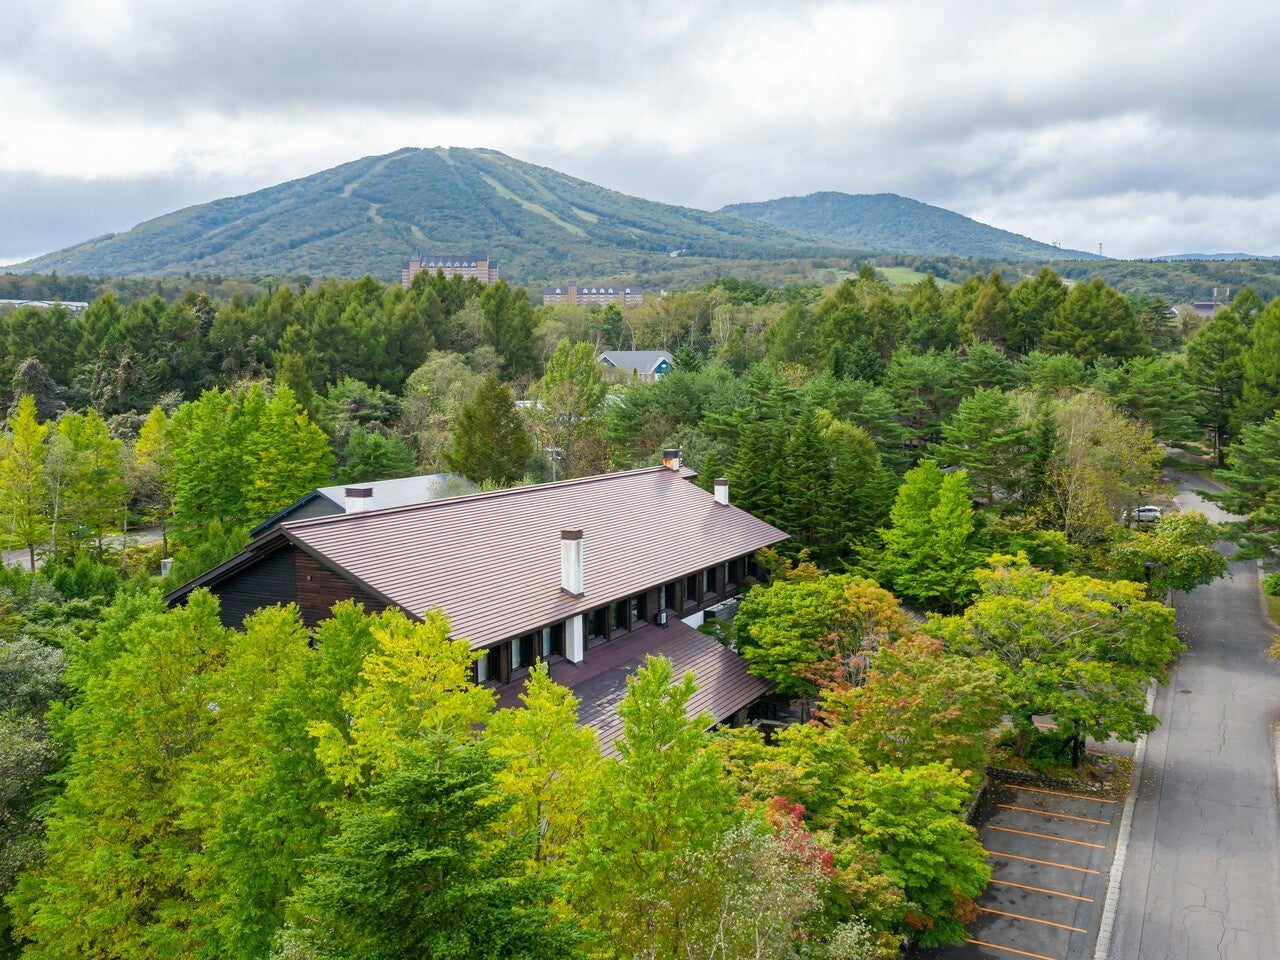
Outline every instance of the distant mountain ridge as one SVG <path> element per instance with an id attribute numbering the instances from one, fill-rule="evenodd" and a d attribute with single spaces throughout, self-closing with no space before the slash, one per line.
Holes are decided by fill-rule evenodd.
<path id="1" fill-rule="evenodd" d="M 883 253 L 932 254 L 1038 262 L 1071 259 L 1102 259 L 1095 254 L 1065 249 L 975 221 L 957 213 L 894 194 L 851 194 L 827 191 L 800 197 L 786 197 L 761 202 L 732 204 L 721 208 L 719 212 L 819 235 L 860 249 Z"/>
<path id="2" fill-rule="evenodd" d="M 870 252 L 929 253 L 1041 262 L 1089 255 L 1066 251 L 978 223 L 960 215 L 894 195 L 853 196 L 834 192 L 728 207 L 717 213 L 635 198 L 489 149 L 404 149 L 351 162 L 273 187 L 186 208 L 142 223 L 128 231 L 96 238 L 9 268 L 19 273 L 158 278 L 185 275 L 376 277 L 392 281 L 410 254 L 420 250 L 425 256 L 487 254 L 512 282 L 610 279 L 659 274 L 670 269 L 673 255 L 702 262 L 714 275 L 730 262 L 865 256 Z"/>
<path id="3" fill-rule="evenodd" d="M 624 273 L 672 253 L 709 258 L 776 259 L 799 256 L 849 255 L 843 244 L 768 224 L 635 198 L 491 150 L 451 148 L 405 149 L 383 156 L 368 157 L 269 188 L 180 210 L 140 224 L 128 232 L 96 238 L 9 268 L 22 273 L 54 271 L 99 276 L 172 276 L 185 274 L 292 275 L 397 278 L 402 264 L 416 249 L 429 256 L 486 254 L 498 262 L 502 277 L 518 281 Z"/>

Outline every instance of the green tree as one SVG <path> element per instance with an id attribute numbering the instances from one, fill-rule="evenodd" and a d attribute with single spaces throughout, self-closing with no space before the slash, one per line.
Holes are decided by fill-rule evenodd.
<path id="1" fill-rule="evenodd" d="M 963 820 L 963 811 L 971 796 L 967 777 L 947 764 L 934 763 L 902 768 L 887 766 L 867 774 L 860 790 L 846 801 L 846 820 L 858 824 L 859 844 L 874 854 L 879 872 L 901 890 L 906 901 L 905 927 L 918 930 L 918 942 L 925 947 L 963 941 L 968 936 L 963 926 L 977 916 L 974 900 L 988 885 L 991 870 L 974 828 Z"/>
<path id="2" fill-rule="evenodd" d="M 918 635 L 910 635 L 871 652 L 863 684 L 824 691 L 820 709 L 827 722 L 839 724 L 864 761 L 878 769 L 887 766 L 906 767 L 946 761 L 975 780 L 983 774 L 987 760 L 987 740 L 1000 722 L 1005 706 L 998 675 L 990 666 L 945 651 L 937 640 Z"/>
<path id="3" fill-rule="evenodd" d="M 942 428 L 943 441 L 933 447 L 933 452 L 941 462 L 963 467 L 982 493 L 987 504 L 1017 499 L 1026 488 L 1025 473 L 1029 462 L 1031 439 L 1029 426 L 1023 421 L 1011 396 L 998 389 L 980 388 L 961 401 L 954 415 Z"/>
<path id="4" fill-rule="evenodd" d="M 168 527 L 174 511 L 174 491 L 173 487 L 174 461 L 173 445 L 169 433 L 170 421 L 164 410 L 154 406 L 140 428 L 138 439 L 133 448 L 134 464 L 132 475 L 145 510 L 144 517 L 160 526 L 163 555 L 169 557 Z"/>
<path id="5" fill-rule="evenodd" d="M 535 335 L 535 320 L 532 308 L 523 288 L 512 289 L 505 281 L 499 280 L 483 289 L 479 301 L 483 316 L 482 343 L 492 348 L 502 360 L 504 374 L 511 378 L 532 375 L 537 372 L 538 360 Z"/>
<path id="6" fill-rule="evenodd" d="M 345 814 L 340 832 L 311 863 L 311 878 L 293 900 L 294 917 L 276 956 L 361 957 L 370 960 L 397 960 L 404 957 L 554 960 L 575 955 L 582 935 L 569 921 L 553 918 L 548 906 L 555 890 L 544 876 L 520 871 L 530 838 L 526 833 L 496 845 L 481 842 L 508 802 L 493 783 L 497 763 L 481 745 L 463 738 L 435 737 L 403 753 L 400 764 L 369 789 L 366 801 Z"/>
<path id="7" fill-rule="evenodd" d="M 471 668 L 476 658 L 465 641 L 451 641 L 448 619 L 438 610 L 427 610 L 422 622 L 414 622 L 394 607 L 373 618 L 372 633 L 376 646 L 366 657 L 361 668 L 361 683 L 343 699 L 348 719 L 342 724 L 318 720 L 308 729 L 317 740 L 316 751 L 333 781 L 350 786 L 364 784 L 396 767 L 429 736 L 464 737 L 487 720 L 496 700 L 492 690 L 470 683 Z"/>
<path id="8" fill-rule="evenodd" d="M 739 816 L 731 789 L 716 756 L 708 749 L 705 731 L 712 719 L 704 714 L 689 718 L 685 710 L 696 688 L 691 674 L 675 682 L 670 661 L 652 657 L 628 680 L 627 693 L 618 706 L 624 732 L 616 745 L 619 761 L 605 766 L 590 801 L 593 812 L 580 843 L 576 844 L 569 896 L 582 920 L 601 933 L 603 945 L 616 956 L 640 956 L 658 934 L 659 910 L 667 903 L 669 884 L 682 862 L 697 851 L 711 850 Z"/>
<path id="9" fill-rule="evenodd" d="M 860 681 L 870 652 L 915 633 L 914 626 L 894 597 L 873 583 L 852 575 L 808 575 L 803 567 L 788 577 L 747 593 L 733 622 L 736 644 L 753 673 L 770 681 L 786 696 L 808 696 L 821 689 L 840 689 Z"/>
<path id="10" fill-rule="evenodd" d="M 1241 544 L 1240 558 L 1260 557 L 1271 568 L 1280 563 L 1280 414 L 1276 414 L 1264 422 L 1245 426 L 1236 442 L 1230 447 L 1227 461 L 1228 469 L 1216 472 L 1215 479 L 1226 487 L 1225 491 L 1206 494 L 1229 511 L 1245 518 L 1232 536 Z"/>
<path id="11" fill-rule="evenodd" d="M 185 826 L 176 796 L 190 757 L 207 739 L 216 720 L 209 689 L 214 667 L 225 655 L 229 633 L 218 620 L 216 600 L 199 592 L 182 608 L 167 612 L 157 595 L 126 599 L 108 613 L 89 646 L 79 702 L 68 717 L 64 733 L 75 746 L 65 770 L 65 791 L 54 801 L 48 820 L 44 863 L 22 877 L 10 899 L 17 934 L 28 941 L 24 953 L 36 960 L 73 956 L 89 958 L 192 956 L 198 951 L 190 932 L 191 906 L 187 869 L 200 847 L 198 832 Z"/>
<path id="12" fill-rule="evenodd" d="M 1098 277 L 1086 283 L 1076 284 L 1062 301 L 1054 316 L 1052 325 L 1045 329 L 1042 339 L 1042 348 L 1051 353 L 1068 353 L 1088 365 L 1103 355 L 1122 359 L 1149 354 L 1150 349 L 1144 333 L 1127 301 Z"/>
<path id="13" fill-rule="evenodd" d="M 1270 417 L 1280 406 L 1280 298 L 1273 301 L 1254 318 L 1249 336 L 1249 344 L 1242 356 L 1243 381 L 1240 402 L 1240 419 L 1242 423 L 1260 422 Z"/>
<path id="14" fill-rule="evenodd" d="M 477 483 L 489 480 L 507 485 L 522 476 L 533 450 L 529 435 L 517 410 L 510 389 L 491 373 L 482 381 L 472 397 L 460 410 L 453 426 L 451 447 L 447 454 L 449 466 Z"/>
<path id="15" fill-rule="evenodd" d="M 1227 572 L 1227 559 L 1213 546 L 1223 535 L 1223 527 L 1209 521 L 1202 512 L 1191 511 L 1167 515 L 1149 532 L 1136 530 L 1130 531 L 1112 547 L 1110 557 L 1118 574 L 1129 581 L 1147 581 L 1152 598 L 1163 598 L 1171 590 L 1190 590 L 1213 581 Z"/>
<path id="16" fill-rule="evenodd" d="M 529 392 L 534 404 L 531 417 L 542 451 L 551 451 L 558 478 L 565 479 L 595 474 L 606 471 L 610 458 L 603 430 L 603 408 L 608 389 L 604 381 L 591 344 L 583 342 L 573 345 L 561 339 L 547 364 L 545 374 Z"/>
<path id="17" fill-rule="evenodd" d="M 357 428 L 349 434 L 340 459 L 341 465 L 337 471 L 337 482 L 348 485 L 413 476 L 417 471 L 417 462 L 415 452 L 400 435 Z"/>
<path id="18" fill-rule="evenodd" d="M 246 438 L 245 447 L 250 463 L 242 493 L 243 507 L 249 519 L 265 519 L 311 490 L 328 483 L 332 475 L 333 453 L 327 438 L 298 403 L 292 391 L 282 383 L 267 403 L 255 430 Z"/>
<path id="19" fill-rule="evenodd" d="M 959 470 L 944 474 L 934 461 L 928 460 L 906 474 L 890 511 L 890 527 L 880 531 L 885 547 L 879 562 L 878 579 L 898 595 L 934 610 L 944 609 L 953 611 L 966 603 L 974 588 L 973 571 L 980 561 L 974 534 L 976 526 L 967 473 Z"/>
<path id="20" fill-rule="evenodd" d="M 1163 682 L 1167 665 L 1182 648 L 1174 632 L 1174 611 L 1146 598 L 1146 585 L 1127 581 L 1106 581 L 1074 574 L 1053 575 L 1030 567 L 1024 559 L 993 557 L 991 569 L 978 572 L 980 594 L 962 616 L 932 619 L 928 629 L 958 652 L 969 654 L 998 672 L 1009 703 L 1020 755 L 1024 755 L 1036 730 L 1033 717 L 1050 715 L 1060 733 L 1075 738 L 1133 740 L 1154 728 L 1158 720 L 1146 710 L 1146 686 L 1152 679 Z"/>
<path id="21" fill-rule="evenodd" d="M 1057 321 L 1057 314 L 1068 294 L 1067 287 L 1051 268 L 1045 267 L 1033 278 L 1020 281 L 1010 292 L 1010 314 L 1009 329 L 1006 345 L 1011 349 L 1023 355 L 1039 347 L 1046 330 L 1054 328 Z"/>
<path id="22" fill-rule="evenodd" d="M 1073 544 L 1096 543 L 1104 541 L 1124 511 L 1149 499 L 1162 480 L 1163 457 L 1148 428 L 1121 414 L 1104 396 L 1092 391 L 1084 391 L 1056 404 L 1053 412 L 1056 428 L 1053 451 L 1045 469 L 1045 485 L 1041 503 L 1048 518 Z"/>
<path id="23" fill-rule="evenodd" d="M 1243 388 L 1243 356 L 1247 342 L 1244 328 L 1234 311 L 1219 312 L 1199 329 L 1187 344 L 1186 352 L 1188 377 L 1195 391 L 1200 422 L 1213 432 L 1215 455 L 1220 466 L 1224 464 L 1225 449 L 1237 423 L 1236 414 Z"/>
<path id="24" fill-rule="evenodd" d="M 35 401 L 29 396 L 22 396 L 18 401 L 15 413 L 10 417 L 7 430 L 0 438 L 0 497 L 8 506 L 8 542 L 11 548 L 16 544 L 28 548 L 29 568 L 35 570 L 35 548 L 47 541 L 50 530 L 45 504 L 44 464 L 48 426 L 37 422 Z"/>
<path id="25" fill-rule="evenodd" d="M 538 663 L 530 673 L 520 697 L 523 706 L 500 710 L 491 717 L 484 738 L 491 754 L 503 762 L 494 775 L 495 785 L 512 803 L 493 823 L 501 835 L 536 837 L 528 858 L 535 871 L 563 864 L 566 850 L 581 838 L 590 810 L 587 804 L 603 760 L 593 731 L 578 724 L 577 699 L 570 691 L 551 680 L 546 663 Z"/>
<path id="26" fill-rule="evenodd" d="M 68 467 L 61 498 L 62 529 L 73 538 L 96 542 L 99 559 L 102 555 L 107 532 L 119 524 L 125 507 L 127 488 L 123 473 L 121 444 L 109 434 L 106 425 L 96 411 L 91 408 L 82 414 L 68 413 L 58 422 L 57 433 L 65 441 L 68 454 Z"/>

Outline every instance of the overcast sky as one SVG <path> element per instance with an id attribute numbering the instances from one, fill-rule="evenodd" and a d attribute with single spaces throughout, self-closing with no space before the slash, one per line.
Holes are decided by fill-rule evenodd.
<path id="1" fill-rule="evenodd" d="M 1280 4 L 1258 0 L 903 0 L 820 2 L 801 0 L 475 0 L 471 2 L 294 0 L 5 0 L 0 39 L 0 264 L 38 255 L 186 206 L 275 184 L 354 159 L 410 146 L 488 147 L 648 199 L 705 208 L 822 190 L 901 193 L 1043 241 L 1124 258 L 1192 252 L 1280 253 L 1280 72 L 1274 64 Z"/>

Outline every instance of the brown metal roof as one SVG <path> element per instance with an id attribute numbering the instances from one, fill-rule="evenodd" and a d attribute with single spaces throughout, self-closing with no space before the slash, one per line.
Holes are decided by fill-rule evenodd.
<path id="1" fill-rule="evenodd" d="M 552 680 L 571 689 L 580 700 L 579 722 L 595 730 L 605 754 L 617 754 L 614 745 L 622 731 L 622 721 L 615 708 L 625 694 L 627 678 L 643 665 L 647 655 L 664 656 L 672 662 L 675 679 L 693 671 L 699 684 L 685 709 L 690 718 L 704 712 L 719 723 L 771 691 L 767 682 L 748 673 L 746 660 L 711 637 L 698 632 L 673 617 L 665 629 L 648 623 L 608 643 L 593 647 L 580 665 L 558 658 L 549 665 Z M 524 683 L 511 683 L 500 689 L 499 707 L 517 707 Z"/>
<path id="2" fill-rule="evenodd" d="M 689 482 L 691 471 L 654 467 L 575 480 L 517 488 L 398 508 L 287 523 L 282 528 L 289 540 L 415 616 L 439 607 L 451 618 L 454 636 L 465 637 L 476 647 L 490 645 L 786 539 L 787 534 L 735 507 L 718 505 L 713 496 Z M 583 529 L 584 596 L 573 597 L 561 590 L 560 539 L 562 529 Z"/>

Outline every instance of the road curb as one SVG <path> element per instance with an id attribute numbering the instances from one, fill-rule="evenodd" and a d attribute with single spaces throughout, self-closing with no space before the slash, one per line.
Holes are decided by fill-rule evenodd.
<path id="1" fill-rule="evenodd" d="M 1130 788 L 1124 806 L 1120 825 L 1118 829 L 1115 851 L 1107 883 L 1107 890 L 1102 913 L 1099 923 L 1094 960 L 1109 960 L 1111 940 L 1127 853 L 1127 849 L 1138 792 L 1148 736 L 1144 734 L 1135 745 Z M 1150 684 L 1148 691 L 1146 709 L 1148 713 L 1152 713 L 1157 690 L 1156 684 Z"/>

